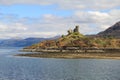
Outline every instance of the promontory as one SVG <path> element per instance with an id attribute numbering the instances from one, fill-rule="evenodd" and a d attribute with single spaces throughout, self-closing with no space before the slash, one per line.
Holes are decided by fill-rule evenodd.
<path id="1" fill-rule="evenodd" d="M 41 42 L 37 44 L 32 44 L 34 45 L 26 47 L 21 51 L 33 52 L 34 53 L 23 54 L 19 54 L 19 56 L 25 56 L 34 57 L 51 58 L 101 58 L 120 59 L 120 38 L 112 35 L 107 35 L 107 32 L 111 33 L 109 32 L 111 31 L 106 31 L 110 29 L 114 29 L 111 32 L 115 34 L 114 31 L 115 29 L 112 28 L 116 27 L 116 24 L 117 24 L 117 28 L 120 28 L 120 25 L 118 25 L 119 22 L 117 23 L 109 28 L 106 30 L 105 29 L 105 36 L 103 32 L 102 32 L 96 35 L 90 36 L 86 36 L 80 33 L 79 28 L 79 26 L 75 26 L 75 27 L 72 31 L 72 29 L 67 30 L 68 34 L 64 35 L 63 34 L 60 38 L 52 40 L 46 40 Z M 118 37 L 118 34 L 117 35 Z M 38 53 L 35 53 L 36 52 Z"/>

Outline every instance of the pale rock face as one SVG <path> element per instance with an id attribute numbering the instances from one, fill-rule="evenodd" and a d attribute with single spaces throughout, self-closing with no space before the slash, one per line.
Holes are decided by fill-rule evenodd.
<path id="1" fill-rule="evenodd" d="M 68 34 L 72 34 L 73 32 L 72 28 L 71 30 L 70 28 L 68 31 Z"/>

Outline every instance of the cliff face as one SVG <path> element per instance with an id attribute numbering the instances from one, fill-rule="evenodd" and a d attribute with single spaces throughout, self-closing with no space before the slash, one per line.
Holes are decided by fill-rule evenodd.
<path id="1" fill-rule="evenodd" d="M 118 22 L 104 31 L 97 34 L 97 36 L 105 37 L 108 36 L 110 37 L 111 35 L 111 37 L 120 38 L 120 21 Z"/>

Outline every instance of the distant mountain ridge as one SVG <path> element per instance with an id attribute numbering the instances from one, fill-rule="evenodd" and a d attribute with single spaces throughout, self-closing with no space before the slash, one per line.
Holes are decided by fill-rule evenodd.
<path id="1" fill-rule="evenodd" d="M 42 41 L 46 39 L 47 38 L 27 38 L 25 39 L 8 39 L 0 40 L 0 47 L 22 47 L 31 45 Z"/>
<path id="2" fill-rule="evenodd" d="M 30 45 L 38 43 L 45 40 L 50 40 L 59 38 L 61 36 L 54 36 L 56 37 L 46 38 L 37 38 L 31 37 L 24 39 L 19 38 L 21 39 L 6 39 L 0 40 L 0 47 L 23 47 L 30 46 Z"/>
<path id="3" fill-rule="evenodd" d="M 109 36 L 117 38 L 120 38 L 120 21 L 116 23 L 115 24 L 104 31 L 101 32 L 96 35 L 99 36 L 104 37 Z"/>

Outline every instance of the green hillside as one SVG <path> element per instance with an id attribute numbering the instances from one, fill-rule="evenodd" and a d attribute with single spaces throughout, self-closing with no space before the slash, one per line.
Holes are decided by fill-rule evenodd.
<path id="1" fill-rule="evenodd" d="M 87 48 L 120 48 L 120 39 L 115 39 L 111 37 L 103 37 L 105 38 L 99 37 L 90 38 L 86 36 L 85 36 L 79 32 L 79 26 L 76 26 L 75 29 L 71 30 L 68 30 L 68 34 L 66 35 L 62 35 L 59 39 L 53 40 L 48 40 L 41 42 L 37 44 L 32 45 L 32 46 L 27 47 L 25 48 L 32 49 L 37 49 L 35 48 L 40 49 L 38 48 L 47 49 L 57 49 L 65 47 L 72 47 Z"/>

